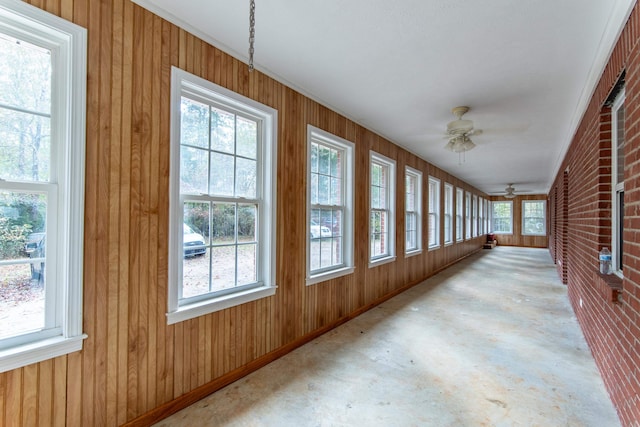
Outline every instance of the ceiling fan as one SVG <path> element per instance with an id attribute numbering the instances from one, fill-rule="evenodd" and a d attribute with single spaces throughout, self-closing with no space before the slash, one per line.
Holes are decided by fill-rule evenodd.
<path id="1" fill-rule="evenodd" d="M 463 119 L 463 115 L 469 111 L 469 107 L 465 106 L 458 106 L 451 110 L 456 119 L 448 123 L 445 138 L 449 140 L 445 147 L 447 150 L 464 155 L 464 153 L 473 149 L 477 145 L 469 138 L 473 135 L 480 135 L 482 130 L 474 128 L 473 120 Z"/>

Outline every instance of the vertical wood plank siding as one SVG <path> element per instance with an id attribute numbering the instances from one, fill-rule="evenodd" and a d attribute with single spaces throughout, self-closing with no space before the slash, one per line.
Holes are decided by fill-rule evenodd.
<path id="1" fill-rule="evenodd" d="M 481 247 L 484 236 L 406 258 L 404 254 L 404 174 L 405 164 L 422 171 L 425 194 L 429 175 L 486 198 L 484 194 L 368 130 L 257 71 L 249 74 L 246 65 L 129 1 L 33 0 L 32 4 L 87 28 L 89 36 L 83 327 L 89 337 L 80 352 L 0 374 L 0 425 L 117 426 L 136 420 L 142 425 L 152 420 L 143 416 L 158 407 L 168 412 L 260 366 L 264 358 L 283 353 L 431 275 Z M 170 71 L 172 64 L 278 110 L 277 291 L 275 296 L 172 325 L 166 325 L 168 255 Z M 305 287 L 306 131 L 307 123 L 356 143 L 355 217 L 355 274 Z M 368 269 L 369 149 L 397 160 L 397 261 Z M 427 212 L 426 193 L 423 198 L 423 212 Z M 424 214 L 423 231 L 428 229 Z"/>

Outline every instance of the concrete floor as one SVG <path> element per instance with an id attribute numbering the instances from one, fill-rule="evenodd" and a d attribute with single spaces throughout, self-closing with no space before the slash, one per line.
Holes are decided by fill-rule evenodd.
<path id="1" fill-rule="evenodd" d="M 480 252 L 235 383 L 161 422 L 157 426 L 515 426 L 620 426 L 619 421 L 569 304 L 565 287 L 560 283 L 547 249 L 498 247 Z"/>

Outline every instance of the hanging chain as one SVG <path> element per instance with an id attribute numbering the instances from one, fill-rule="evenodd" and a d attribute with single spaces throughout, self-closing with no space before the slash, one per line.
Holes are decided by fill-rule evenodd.
<path id="1" fill-rule="evenodd" d="M 255 30 L 255 0 L 250 0 L 250 12 L 249 43 L 249 72 L 254 70 L 253 60 L 254 52 Z"/>

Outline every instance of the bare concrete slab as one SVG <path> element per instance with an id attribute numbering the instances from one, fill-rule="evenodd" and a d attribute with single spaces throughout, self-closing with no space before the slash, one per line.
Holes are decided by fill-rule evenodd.
<path id="1" fill-rule="evenodd" d="M 497 247 L 490 251 L 482 251 L 235 383 L 161 422 L 157 426 L 544 426 L 620 426 L 619 421 L 568 301 L 565 285 L 561 285 L 547 249 Z"/>

